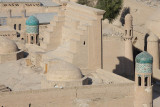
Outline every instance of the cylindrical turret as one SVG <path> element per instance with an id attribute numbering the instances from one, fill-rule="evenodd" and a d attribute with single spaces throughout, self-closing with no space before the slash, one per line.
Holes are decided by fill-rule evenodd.
<path id="1" fill-rule="evenodd" d="M 151 82 L 152 74 L 152 70 L 153 58 L 150 54 L 146 52 L 143 52 L 139 54 L 136 57 L 136 66 L 135 71 L 136 69 L 135 74 L 135 94 L 134 107 L 152 107 L 152 86 Z"/>
<path id="2" fill-rule="evenodd" d="M 125 17 L 125 27 L 124 25 L 125 29 L 125 37 L 129 39 L 132 39 L 133 37 L 133 26 L 132 21 L 133 23 L 133 18 L 131 14 L 127 14 Z"/>
<path id="3" fill-rule="evenodd" d="M 147 40 L 147 52 L 151 54 L 153 57 L 153 77 L 157 78 L 159 77 L 155 77 L 159 75 L 157 74 L 159 70 L 159 46 L 158 42 L 159 38 L 155 35 L 152 33 L 150 33 L 150 35 Z"/>
<path id="4" fill-rule="evenodd" d="M 26 40 L 28 44 L 37 44 L 38 42 L 39 27 L 39 20 L 34 16 L 30 16 L 26 21 L 26 32 L 27 36 L 26 34 L 27 37 L 26 38 L 28 39 Z"/>
<path id="5" fill-rule="evenodd" d="M 133 27 L 132 23 L 133 19 L 131 15 L 132 14 L 127 14 L 125 18 L 125 35 L 123 37 L 125 44 L 125 58 L 126 58 L 125 62 L 126 66 L 125 67 L 125 71 L 127 74 L 128 75 L 133 75 L 134 73 L 133 57 L 133 48 L 132 44 L 133 32 Z"/>

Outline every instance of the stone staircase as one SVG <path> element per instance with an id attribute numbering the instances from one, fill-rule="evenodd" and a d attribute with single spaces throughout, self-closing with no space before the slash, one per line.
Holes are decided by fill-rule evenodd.
<path id="1" fill-rule="evenodd" d="M 47 58 L 49 59 L 58 58 L 74 64 L 80 67 L 81 68 L 88 68 L 89 65 L 92 68 L 100 66 L 101 61 L 99 56 L 101 56 L 99 51 L 101 46 L 100 40 L 101 38 L 101 21 L 102 15 L 104 12 L 104 11 L 77 4 L 72 2 L 68 2 L 66 7 L 65 9 L 64 16 L 65 16 L 63 25 L 61 27 L 61 35 L 59 35 L 60 39 L 61 39 L 60 43 L 56 48 L 51 50 L 52 51 L 47 52 Z M 61 19 L 61 17 L 57 17 L 55 21 L 51 22 L 51 25 L 53 26 L 49 26 L 51 32 L 54 32 L 54 28 L 53 27 L 57 27 L 58 23 Z M 54 35 L 52 35 L 53 40 L 54 39 Z M 89 54 L 93 54 L 91 55 L 89 57 Z M 95 59 L 93 58 L 96 56 L 97 56 Z M 57 23 L 56 20 L 59 20 Z M 55 34 L 56 32 L 56 28 L 55 29 Z M 97 66 L 97 62 L 99 63 Z"/>
<path id="2" fill-rule="evenodd" d="M 66 61 L 72 63 L 74 56 L 77 52 L 78 45 L 81 40 L 81 36 L 86 36 L 87 34 L 88 28 L 88 24 L 84 22 L 82 21 L 84 20 L 80 20 L 75 17 L 73 19 L 73 15 L 69 14 L 68 15 L 68 11 L 73 14 L 71 10 L 66 10 L 65 15 L 65 21 L 63 26 L 62 27 L 62 42 L 60 46 L 52 53 L 54 56 Z"/>
<path id="3" fill-rule="evenodd" d="M 87 27 L 86 29 L 81 29 L 83 28 L 82 25 L 78 25 L 78 27 L 77 28 L 73 28 L 74 24 L 78 22 L 76 21 L 69 24 L 66 23 L 68 23 L 66 20 L 64 27 L 63 25 L 63 29 L 62 27 L 64 33 L 62 33 L 62 43 L 55 51 L 55 52 L 54 56 L 59 57 L 59 58 L 71 63 L 72 63 L 74 56 L 77 52 L 77 47 L 79 46 L 77 46 L 80 41 L 81 37 L 80 36 L 86 35 L 85 31 L 87 31 Z M 74 30 L 71 30 L 72 29 Z"/>
<path id="4" fill-rule="evenodd" d="M 57 16 L 53 16 L 55 17 L 53 19 L 47 27 L 48 27 L 43 33 L 42 35 L 47 36 L 49 37 L 47 38 L 55 39 L 53 38 L 57 35 L 57 31 L 59 31 L 59 28 L 63 25 L 64 21 L 65 18 L 64 13 L 65 10 L 61 10 L 61 12 L 60 10 Z M 45 45 L 46 43 L 49 48 L 51 42 L 49 42 L 53 40 L 46 40 L 42 42 L 45 42 Z"/>

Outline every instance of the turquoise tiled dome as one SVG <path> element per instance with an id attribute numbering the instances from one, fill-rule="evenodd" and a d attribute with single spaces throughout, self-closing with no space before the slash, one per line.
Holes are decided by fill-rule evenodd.
<path id="1" fill-rule="evenodd" d="M 34 26 L 39 25 L 39 20 L 34 16 L 30 16 L 26 21 L 26 25 L 30 26 Z"/>
<path id="2" fill-rule="evenodd" d="M 136 56 L 136 63 L 142 63 L 140 64 L 149 63 L 153 63 L 153 57 L 148 53 L 144 51 L 145 52 L 142 52 Z"/>
<path id="3" fill-rule="evenodd" d="M 144 51 L 144 52 L 141 53 L 136 56 L 136 72 L 139 73 L 152 73 L 152 69 L 153 57 L 148 53 Z"/>

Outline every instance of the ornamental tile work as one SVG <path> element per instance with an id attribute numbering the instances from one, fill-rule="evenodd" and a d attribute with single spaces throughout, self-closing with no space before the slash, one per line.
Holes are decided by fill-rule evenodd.
<path id="1" fill-rule="evenodd" d="M 139 73 L 152 73 L 152 64 L 147 63 L 149 64 L 144 64 L 136 63 L 136 72 Z"/>
<path id="2" fill-rule="evenodd" d="M 142 52 L 136 56 L 136 68 L 135 68 L 137 73 L 152 73 L 152 69 L 153 57 L 148 53 L 144 51 L 145 52 Z"/>
<path id="3" fill-rule="evenodd" d="M 38 34 L 39 32 L 39 27 L 37 26 L 26 26 L 26 32 L 29 33 L 34 34 Z"/>
<path id="4" fill-rule="evenodd" d="M 142 52 L 136 56 L 136 63 L 153 63 L 153 58 L 150 54 L 145 51 L 143 52 Z"/>
<path id="5" fill-rule="evenodd" d="M 26 21 L 26 25 L 32 26 L 36 26 L 37 25 L 38 27 L 39 23 L 39 20 L 34 16 L 30 16 Z"/>

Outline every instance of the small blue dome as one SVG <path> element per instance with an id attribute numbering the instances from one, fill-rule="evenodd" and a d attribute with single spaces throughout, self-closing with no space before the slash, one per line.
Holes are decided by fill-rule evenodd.
<path id="1" fill-rule="evenodd" d="M 148 53 L 144 51 L 145 52 L 142 52 L 136 56 L 136 63 L 142 63 L 140 64 L 149 63 L 153 63 L 153 57 Z"/>
<path id="2" fill-rule="evenodd" d="M 26 21 L 26 25 L 31 26 L 35 26 L 39 25 L 39 20 L 34 16 L 30 16 Z"/>

